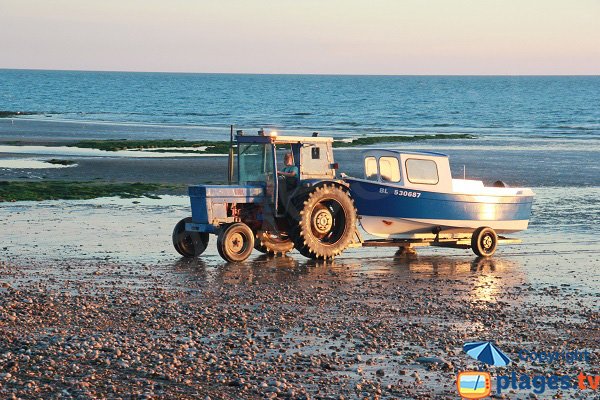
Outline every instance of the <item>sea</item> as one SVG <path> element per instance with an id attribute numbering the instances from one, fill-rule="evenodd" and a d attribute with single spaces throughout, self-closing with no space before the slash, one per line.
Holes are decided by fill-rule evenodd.
<path id="1" fill-rule="evenodd" d="M 434 133 L 470 133 L 482 136 L 495 136 L 525 138 L 562 138 L 588 140 L 600 137 L 600 76 L 366 76 L 211 74 L 56 71 L 29 70 L 0 70 L 0 112 L 10 117 L 12 112 L 25 113 L 20 118 L 57 121 L 101 123 L 105 124 L 180 127 L 228 128 L 231 124 L 241 127 L 271 127 L 288 130 L 317 131 L 335 135 L 411 134 Z M 170 135 L 182 137 L 192 134 L 194 139 L 204 134 L 184 129 L 171 129 Z M 149 129 L 141 129 L 138 135 L 143 136 Z"/>

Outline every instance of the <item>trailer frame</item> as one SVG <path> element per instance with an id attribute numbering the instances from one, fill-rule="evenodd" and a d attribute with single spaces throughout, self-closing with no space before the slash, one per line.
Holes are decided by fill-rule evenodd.
<path id="1" fill-rule="evenodd" d="M 434 237 L 377 239 L 370 239 L 364 240 L 357 229 L 354 242 L 348 248 L 371 247 L 396 247 L 402 252 L 408 254 L 416 254 L 415 247 L 437 247 L 463 249 L 472 249 L 472 235 L 458 236 L 440 237 L 439 233 Z M 498 234 L 497 239 L 497 245 L 501 245 L 518 244 L 523 243 L 521 239 L 506 237 Z"/>

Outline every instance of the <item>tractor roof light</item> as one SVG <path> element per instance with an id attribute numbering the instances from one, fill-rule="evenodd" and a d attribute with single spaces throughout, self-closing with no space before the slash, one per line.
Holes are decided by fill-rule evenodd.
<path id="1" fill-rule="evenodd" d="M 259 137 L 260 136 L 267 137 L 277 137 L 278 133 L 276 130 L 272 130 L 268 132 L 261 128 L 258 132 Z"/>

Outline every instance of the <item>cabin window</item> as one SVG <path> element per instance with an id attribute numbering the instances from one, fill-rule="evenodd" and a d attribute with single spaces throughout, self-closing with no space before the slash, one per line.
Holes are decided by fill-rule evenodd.
<path id="1" fill-rule="evenodd" d="M 313 160 L 316 160 L 320 159 L 320 148 L 318 147 L 312 147 L 311 150 L 311 155 Z"/>
<path id="2" fill-rule="evenodd" d="M 394 157 L 379 157 L 379 164 L 380 176 L 382 181 L 391 182 L 400 182 L 400 171 L 398 159 Z"/>
<path id="3" fill-rule="evenodd" d="M 376 161 L 375 157 L 367 157 L 364 159 L 365 171 L 365 178 L 369 180 L 377 180 L 378 176 L 377 162 Z"/>
<path id="4" fill-rule="evenodd" d="M 301 179 L 308 179 L 312 177 L 321 177 L 325 175 L 332 176 L 334 175 L 334 171 L 330 168 L 330 157 L 331 151 L 328 152 L 328 148 L 326 143 L 317 143 L 313 144 L 303 144 L 300 151 L 301 152 L 300 156 L 301 174 Z"/>
<path id="5" fill-rule="evenodd" d="M 439 181 L 439 179 L 436 162 L 432 160 L 418 159 L 406 159 L 406 171 L 408 179 L 411 183 L 436 185 Z"/>

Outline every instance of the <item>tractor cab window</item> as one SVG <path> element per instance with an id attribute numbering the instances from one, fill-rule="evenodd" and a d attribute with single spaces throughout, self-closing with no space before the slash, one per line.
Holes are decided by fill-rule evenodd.
<path id="1" fill-rule="evenodd" d="M 364 160 L 365 175 L 365 179 L 370 180 L 375 180 L 375 182 L 378 178 L 378 175 L 377 162 L 375 157 L 366 157 Z"/>
<path id="2" fill-rule="evenodd" d="M 242 184 L 253 182 L 258 182 L 263 183 L 272 178 L 274 172 L 273 168 L 274 164 L 273 147 L 271 144 L 259 144 L 255 143 L 249 144 L 239 143 L 238 159 L 239 183 Z"/>

